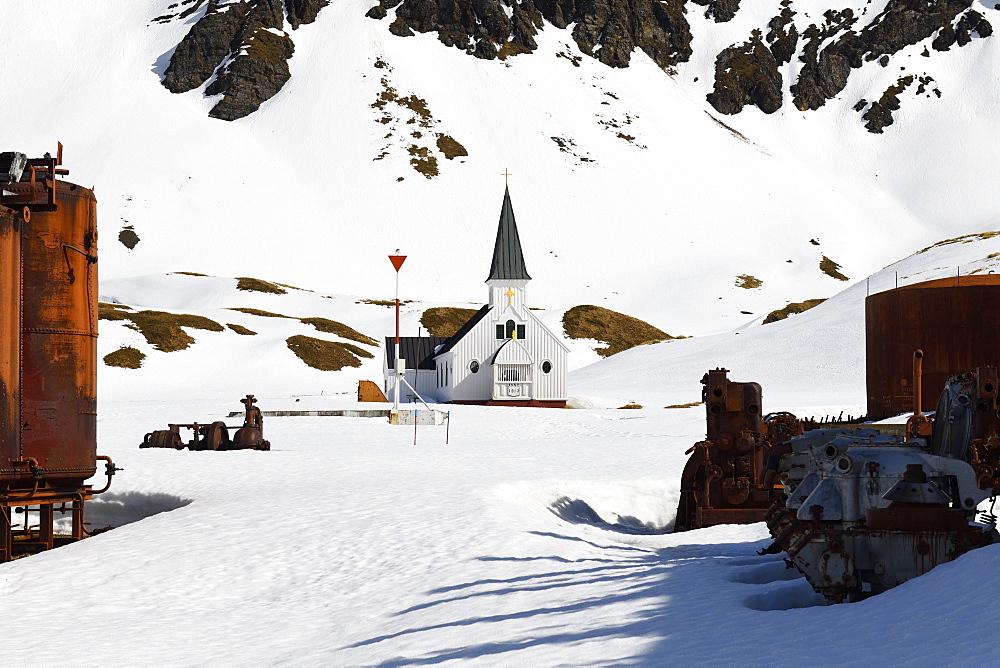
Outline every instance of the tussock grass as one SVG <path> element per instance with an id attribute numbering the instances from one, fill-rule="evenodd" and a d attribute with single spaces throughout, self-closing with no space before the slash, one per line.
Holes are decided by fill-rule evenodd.
<path id="1" fill-rule="evenodd" d="M 820 298 L 818 299 L 811 299 L 796 303 L 790 303 L 784 308 L 772 311 L 765 317 L 762 324 L 767 324 L 786 319 L 789 315 L 801 313 L 810 309 L 824 302 L 825 299 Z"/>
<path id="2" fill-rule="evenodd" d="M 436 142 L 437 148 L 443 153 L 446 159 L 450 160 L 456 157 L 461 157 L 468 156 L 468 153 L 464 146 L 452 137 L 445 134 L 438 134 Z"/>
<path id="3" fill-rule="evenodd" d="M 922 254 L 934 248 L 959 243 L 969 243 L 993 238 L 1000 235 L 1000 231 L 989 231 L 985 232 L 965 235 L 940 241 L 917 252 L 916 254 Z"/>
<path id="4" fill-rule="evenodd" d="M 353 351 L 363 352 L 355 346 L 322 340 L 302 335 L 295 335 L 286 339 L 286 343 L 289 349 L 307 365 L 320 370 L 334 371 L 349 367 L 358 367 L 362 364 Z M 370 353 L 367 357 L 373 357 Z"/>
<path id="5" fill-rule="evenodd" d="M 262 317 L 283 318 L 296 319 L 288 316 L 271 312 L 247 307 L 228 307 L 228 310 L 231 310 L 247 314 Z"/>
<path id="6" fill-rule="evenodd" d="M 681 409 L 693 407 L 701 405 L 704 403 L 700 401 L 690 402 L 690 403 L 670 405 L 663 407 L 666 409 Z"/>
<path id="7" fill-rule="evenodd" d="M 850 280 L 847 276 L 839 272 L 840 267 L 842 266 L 824 255 L 819 264 L 819 269 L 825 274 L 838 280 L 845 281 Z"/>
<path id="8" fill-rule="evenodd" d="M 238 334 L 243 335 L 255 335 L 258 333 L 240 325 L 231 323 L 227 323 L 227 327 L 231 330 Z"/>
<path id="9" fill-rule="evenodd" d="M 643 406 L 634 402 L 629 403 L 622 406 L 618 407 L 618 409 L 642 409 Z"/>
<path id="10" fill-rule="evenodd" d="M 117 304 L 99 303 L 99 319 L 110 320 L 129 321 L 128 327 L 141 333 L 149 344 L 158 350 L 165 352 L 172 352 L 186 349 L 196 340 L 185 332 L 182 327 L 220 332 L 225 330 L 222 325 L 206 317 L 189 314 L 178 314 L 148 310 L 136 312 Z"/>
<path id="11" fill-rule="evenodd" d="M 472 309 L 449 307 L 433 307 L 424 311 L 420 320 L 421 325 L 427 330 L 430 336 L 447 337 L 453 336 L 470 318 L 476 314 L 477 310 Z"/>
<path id="12" fill-rule="evenodd" d="M 207 277 L 208 275 L 203 273 L 184 271 L 171 272 L 176 275 L 183 275 L 199 277 Z"/>
<path id="13" fill-rule="evenodd" d="M 277 284 L 259 279 L 248 277 L 237 277 L 237 289 L 244 291 L 253 291 L 272 294 L 287 294 L 287 291 Z"/>
<path id="14" fill-rule="evenodd" d="M 324 318 L 320 317 L 300 318 L 301 323 L 311 325 L 319 331 L 332 334 L 367 345 L 376 345 L 379 343 L 374 339 L 365 335 L 342 323 Z"/>
<path id="15" fill-rule="evenodd" d="M 104 356 L 103 361 L 108 366 L 133 369 L 141 368 L 143 359 L 144 360 L 146 355 L 133 347 L 123 346 L 117 350 Z"/>
<path id="16" fill-rule="evenodd" d="M 636 346 L 677 338 L 639 319 L 604 308 L 592 305 L 580 305 L 569 309 L 563 316 L 564 331 L 569 338 L 575 339 L 590 338 L 606 343 L 607 347 L 594 349 L 598 354 L 605 357 L 618 353 Z"/>
<path id="17" fill-rule="evenodd" d="M 746 289 L 755 289 L 760 287 L 763 283 L 763 281 L 751 275 L 745 274 L 736 276 L 735 286 Z"/>

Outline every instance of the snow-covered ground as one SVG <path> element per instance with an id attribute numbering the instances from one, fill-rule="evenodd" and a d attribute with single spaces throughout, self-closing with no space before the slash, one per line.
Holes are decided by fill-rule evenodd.
<path id="1" fill-rule="evenodd" d="M 124 467 L 110 492 L 89 506 L 89 521 L 120 525 L 109 533 L 0 567 L 0 606 L 13 639 L 0 653 L 6 665 L 62 663 L 71 647 L 100 645 L 101 662 L 116 665 L 368 665 L 455 664 L 528 665 L 894 663 L 992 663 L 998 636 L 992 615 L 1000 592 L 1000 545 L 977 550 L 884 594 L 860 603 L 829 606 L 778 556 L 756 555 L 768 540 L 764 525 L 728 526 L 671 534 L 685 449 L 704 436 L 704 408 L 663 409 L 670 398 L 697 400 L 703 371 L 723 363 L 734 379 L 762 381 L 767 410 L 790 409 L 804 415 L 861 408 L 864 280 L 810 312 L 765 326 L 752 323 L 736 332 L 633 349 L 570 374 L 571 393 L 594 406 L 638 399 L 646 408 L 561 410 L 451 406 L 451 426 L 410 429 L 369 417 L 268 417 L 264 423 L 272 452 L 199 452 L 138 449 L 144 433 L 172 422 L 215 420 L 239 409 L 237 383 L 212 379 L 230 364 L 224 334 L 193 330 L 202 365 L 218 354 L 221 361 L 200 376 L 192 363 L 129 370 L 103 369 L 98 449 Z M 264 410 L 356 408 L 351 395 L 316 391 L 314 371 L 265 357 L 243 379 Z M 999 239 L 942 246 L 900 261 L 869 281 L 935 277 L 959 262 L 973 270 L 1000 247 Z M 168 277 L 158 293 L 168 307 L 212 314 L 217 298 L 210 289 L 188 292 L 174 278 L 219 282 L 223 302 L 231 296 L 231 279 Z M 363 307 L 344 297 L 327 315 L 345 319 Z M 327 372 L 331 389 L 350 384 L 343 372 Z M 824 352 L 836 361 L 810 367 L 816 353 Z M 802 378 L 804 371 L 829 380 L 820 387 Z M 111 282 L 116 295 L 128 296 L 128 284 Z M 100 345 L 114 348 L 117 334 L 107 334 Z M 180 353 L 154 353 L 163 365 Z M 117 332 L 120 324 L 102 322 L 105 331 Z"/>
<path id="2" fill-rule="evenodd" d="M 83 3 L 7 0 L 0 70 L 18 102 L 0 106 L 3 148 L 38 155 L 64 141 L 71 181 L 96 188 L 100 214 L 102 297 L 140 308 L 192 313 L 251 328 L 257 336 L 189 329 L 196 342 L 185 351 L 160 353 L 120 322 L 101 321 L 100 356 L 128 344 L 148 354 L 141 370 L 100 367 L 99 451 L 123 466 L 110 492 L 89 507 L 90 522 L 119 526 L 91 540 L 0 566 L 0 605 L 11 640 L 0 651 L 2 665 L 63 664 L 85 652 L 110 665 L 640 664 L 995 663 L 1000 545 L 978 550 L 896 589 L 861 603 L 827 607 L 780 557 L 756 555 L 767 535 L 762 525 L 721 527 L 671 535 L 684 449 L 705 436 L 702 408 L 663 409 L 698 400 L 703 372 L 724 365 L 734 380 L 762 383 L 766 411 L 786 409 L 805 416 L 864 410 L 864 294 L 927 278 L 994 269 L 1000 237 L 910 254 L 941 239 L 997 228 L 997 36 L 924 60 L 917 45 L 904 55 L 941 85 L 942 99 L 905 99 L 895 125 L 876 138 L 847 110 L 862 96 L 873 100 L 899 73 L 867 63 L 838 99 L 816 113 L 745 111 L 724 121 L 749 139 L 743 142 L 706 115 L 712 57 L 773 15 L 745 8 L 729 25 L 710 24 L 693 5 L 688 15 L 698 44 L 695 59 L 669 78 L 638 52 L 629 70 L 612 71 L 586 56 L 577 68 L 556 52 L 578 53 L 568 33 L 545 28 L 536 54 L 487 63 L 440 46 L 432 34 L 399 39 L 363 15 L 371 2 L 338 0 L 296 33 L 290 84 L 258 112 L 234 124 L 210 119 L 199 92 L 171 96 L 159 83 L 170 52 L 191 24 L 149 24 L 172 0 Z M 413 335 L 425 307 L 481 303 L 502 193 L 500 175 L 507 170 L 531 282 L 528 300 L 555 331 L 568 307 L 589 302 L 638 316 L 685 340 L 640 347 L 598 362 L 590 342 L 572 342 L 570 392 L 578 411 L 452 407 L 451 427 L 394 427 L 377 418 L 267 417 L 272 452 L 197 453 L 138 449 L 144 433 L 170 423 L 222 419 L 250 391 L 265 410 L 351 407 L 358 378 L 381 380 L 381 350 L 359 368 L 327 373 L 305 367 L 284 345 L 292 333 L 337 340 L 296 320 L 264 318 L 226 310 L 235 306 L 337 320 L 379 340 L 391 331 L 392 311 L 360 300 L 391 298 L 394 276 L 384 256 L 400 245 L 411 256 L 403 270 L 404 334 Z M 468 158 L 440 162 L 441 175 L 428 181 L 411 169 L 402 130 L 389 142 L 373 108 L 384 78 L 402 94 L 424 97 L 438 125 L 468 148 Z M 273 295 L 235 291 L 235 276 L 251 276 L 313 289 Z M 819 297 L 829 301 L 787 321 L 761 326 L 762 316 L 788 302 Z M 817 270 L 822 256 L 832 257 L 855 282 L 843 283 Z M 116 241 L 127 224 L 141 237 L 134 251 Z M 759 290 L 735 287 L 742 273 L 764 280 Z M 820 16 L 822 3 L 802 0 L 795 10 Z M 406 128 L 407 110 L 397 108 L 393 127 Z M 978 5 L 995 25 L 997 10 Z M 633 400 L 644 409 L 613 410 Z"/>

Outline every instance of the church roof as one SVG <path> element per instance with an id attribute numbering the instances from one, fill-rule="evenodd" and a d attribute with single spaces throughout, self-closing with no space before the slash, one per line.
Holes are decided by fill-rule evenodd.
<path id="1" fill-rule="evenodd" d="M 473 327 L 481 321 L 491 309 L 488 305 L 485 305 L 480 309 L 451 337 L 446 339 L 444 344 L 436 354 L 439 355 L 447 352 L 471 331 Z"/>
<path id="2" fill-rule="evenodd" d="M 435 355 L 434 348 L 449 340 L 448 337 L 400 337 L 400 357 L 405 360 L 407 369 L 421 369 L 432 370 L 436 368 L 433 359 Z M 395 358 L 394 354 L 395 336 L 388 336 L 386 340 L 386 349 L 387 368 L 391 370 L 395 368 Z"/>
<path id="3" fill-rule="evenodd" d="M 509 194 L 509 189 L 505 188 L 504 196 L 490 273 L 487 280 L 531 280 L 527 273 Z"/>

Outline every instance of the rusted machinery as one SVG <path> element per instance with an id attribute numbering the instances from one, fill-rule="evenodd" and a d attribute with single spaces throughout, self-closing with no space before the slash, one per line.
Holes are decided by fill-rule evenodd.
<path id="1" fill-rule="evenodd" d="M 918 403 L 904 435 L 881 434 L 873 428 L 854 431 L 821 428 L 789 440 L 788 453 L 775 468 L 786 489 L 786 498 L 774 505 L 765 518 L 774 540 L 764 553 L 786 552 L 789 561 L 831 602 L 854 601 L 885 591 L 975 548 L 999 541 L 993 508 L 982 516 L 983 523 L 974 524 L 978 503 L 995 495 L 1000 483 L 1000 415 L 997 390 L 997 368 L 981 367 L 973 371 L 949 378 L 941 394 L 933 420 L 923 416 Z M 921 353 L 915 356 L 914 396 L 919 398 Z"/>
<path id="2" fill-rule="evenodd" d="M 246 413 L 243 425 L 239 427 L 227 426 L 223 421 L 216 421 L 209 424 L 189 423 L 169 424 L 167 430 L 158 430 L 146 434 L 139 448 L 159 448 L 182 449 L 186 447 L 190 450 L 241 450 L 250 449 L 266 451 L 270 449 L 270 442 L 263 439 L 263 417 L 259 408 L 254 405 L 257 401 L 253 395 L 248 395 L 240 402 L 245 405 Z M 185 444 L 180 434 L 182 428 L 192 430 L 192 440 Z M 229 435 L 230 429 L 237 429 L 231 439 Z"/>
<path id="3" fill-rule="evenodd" d="M 675 524 L 675 532 L 726 523 L 750 523 L 762 521 L 767 510 L 780 497 L 782 487 L 773 483 L 773 475 L 764 480 L 765 463 L 773 447 L 803 432 L 803 424 L 793 415 L 785 412 L 762 416 L 762 392 L 759 384 L 728 381 L 726 369 L 718 368 L 708 372 L 703 378 L 702 400 L 706 407 L 707 439 L 697 443 L 686 453 L 691 455 L 682 473 L 680 498 Z"/>
<path id="4" fill-rule="evenodd" d="M 981 274 L 928 281 L 870 295 L 865 301 L 867 377 L 867 414 L 870 419 L 879 420 L 911 410 L 913 395 L 910 371 L 912 351 L 920 348 L 925 354 L 923 395 L 920 399 L 923 405 L 932 406 L 940 389 L 952 374 L 1000 363 L 1000 337 L 995 336 L 1000 327 L 1000 275 Z"/>
<path id="5" fill-rule="evenodd" d="M 110 458 L 96 455 L 97 230 L 96 200 L 92 191 L 56 178 L 69 172 L 62 168 L 62 145 L 56 155 L 32 160 L 17 152 L 0 153 L 0 391 L 0 562 L 83 538 L 87 532 L 84 514 L 85 501 L 107 490 L 117 469 Z M 55 536 L 53 523 L 56 509 L 72 513 L 72 528 L 69 536 Z M 96 473 L 96 461 L 104 460 L 108 483 L 99 491 L 83 483 Z M 12 528 L 11 508 L 23 513 L 23 529 Z M 38 525 L 27 520 L 29 507 L 37 507 Z"/>

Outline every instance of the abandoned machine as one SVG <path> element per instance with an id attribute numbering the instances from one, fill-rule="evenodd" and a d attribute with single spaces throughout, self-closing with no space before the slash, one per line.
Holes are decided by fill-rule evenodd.
<path id="1" fill-rule="evenodd" d="M 868 415 L 858 420 L 817 422 L 799 419 L 789 413 L 762 414 L 761 385 L 729 381 L 725 368 L 709 371 L 702 380 L 707 420 L 707 439 L 694 445 L 683 471 L 675 531 L 683 531 L 717 524 L 765 521 L 774 541 L 761 553 L 786 553 L 786 561 L 803 573 L 815 590 L 834 603 L 858 600 L 887 590 L 978 547 L 1000 542 L 994 503 L 1000 483 L 1000 411 L 997 343 L 991 334 L 977 338 L 976 329 L 994 327 L 982 313 L 983 300 L 1000 298 L 1000 277 L 980 276 L 921 283 L 868 297 L 866 304 L 868 367 Z M 955 328 L 923 328 L 915 313 L 925 317 L 944 307 Z M 906 424 L 871 423 L 912 409 Z M 934 389 L 925 387 L 925 361 L 931 366 L 931 377 L 945 380 Z M 937 390 L 933 416 L 922 413 Z M 990 498 L 989 509 L 978 514 L 977 507 Z M 946 367 L 960 367 L 946 375 Z"/>
<path id="2" fill-rule="evenodd" d="M 97 219 L 94 191 L 56 178 L 69 173 L 62 167 L 62 144 L 55 155 L 31 160 L 17 152 L 0 153 L 0 563 L 81 539 L 90 533 L 84 512 L 86 501 L 108 489 L 117 467 L 109 457 L 96 455 Z M 96 473 L 98 461 L 103 461 L 107 482 L 100 490 L 84 483 Z M 54 524 L 56 513 L 71 515 L 69 534 L 56 534 Z M 12 522 L 12 510 L 22 518 Z"/>

